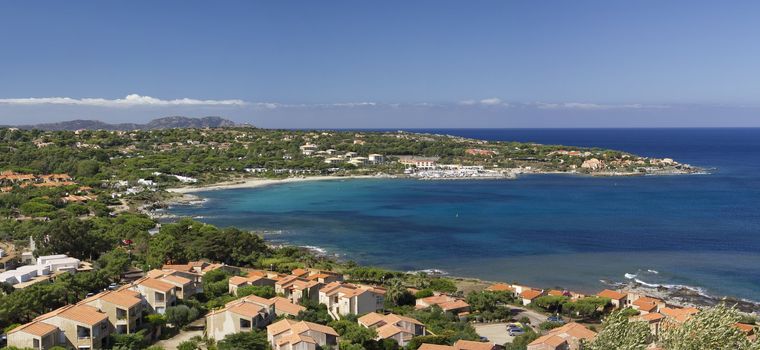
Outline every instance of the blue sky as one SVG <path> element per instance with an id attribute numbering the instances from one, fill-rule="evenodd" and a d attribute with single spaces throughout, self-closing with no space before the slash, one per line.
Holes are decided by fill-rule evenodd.
<path id="1" fill-rule="evenodd" d="M 760 1 L 445 1 L 181 1 L 0 1 L 0 125 L 85 118 L 119 122 L 144 120 L 167 115 L 219 115 L 268 127 L 419 127 L 760 126 Z"/>

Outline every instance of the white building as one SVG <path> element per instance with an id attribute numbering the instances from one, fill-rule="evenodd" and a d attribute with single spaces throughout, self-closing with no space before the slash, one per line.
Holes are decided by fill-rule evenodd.
<path id="1" fill-rule="evenodd" d="M 372 163 L 377 164 L 383 163 L 385 162 L 385 158 L 383 155 L 379 154 L 371 154 L 368 156 L 368 160 Z"/>
<path id="2" fill-rule="evenodd" d="M 80 264 L 80 260 L 61 254 L 57 255 L 41 256 L 33 260 L 34 264 L 22 266 L 16 269 L 0 273 L 0 281 L 14 285 L 15 284 L 26 282 L 38 276 L 46 276 L 58 272 L 75 272 Z"/>

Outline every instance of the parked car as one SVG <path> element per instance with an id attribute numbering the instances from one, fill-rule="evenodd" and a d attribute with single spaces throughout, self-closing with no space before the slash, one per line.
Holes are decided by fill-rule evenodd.
<path id="1" fill-rule="evenodd" d="M 509 336 L 518 336 L 524 334 L 525 334 L 525 330 L 521 328 L 517 327 L 508 327 L 508 332 Z"/>
<path id="2" fill-rule="evenodd" d="M 555 316 L 551 316 L 547 318 L 547 322 L 559 323 L 562 324 L 566 322 L 560 316 L 556 315 Z"/>

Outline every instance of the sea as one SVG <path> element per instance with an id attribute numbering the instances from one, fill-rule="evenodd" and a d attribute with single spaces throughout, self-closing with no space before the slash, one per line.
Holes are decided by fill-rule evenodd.
<path id="1" fill-rule="evenodd" d="M 516 282 L 541 287 L 593 292 L 610 285 L 635 281 L 647 287 L 689 288 L 705 295 L 728 296 L 760 302 L 760 128 L 685 128 L 671 129 L 415 129 L 411 131 L 453 135 L 486 140 L 516 141 L 616 149 L 644 156 L 670 158 L 706 169 L 705 174 L 625 177 L 593 177 L 569 175 L 526 175 L 514 180 L 471 180 L 439 181 L 404 179 L 360 179 L 289 183 L 260 188 L 220 190 L 197 193 L 206 199 L 202 204 L 171 207 L 170 213 L 225 227 L 231 226 L 263 232 L 270 241 L 299 245 L 358 263 L 406 271 L 439 270 L 454 276 L 469 276 L 492 281 Z"/>

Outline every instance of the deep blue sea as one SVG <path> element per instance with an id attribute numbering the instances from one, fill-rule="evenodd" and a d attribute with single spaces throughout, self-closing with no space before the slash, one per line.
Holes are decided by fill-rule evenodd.
<path id="1" fill-rule="evenodd" d="M 708 293 L 760 300 L 760 129 L 435 129 L 422 131 L 492 140 L 509 140 L 618 149 L 646 156 L 663 157 L 711 169 L 708 175 L 597 178 L 565 175 L 534 175 L 511 180 L 451 181 L 390 180 L 342 180 L 284 184 L 261 188 L 201 192 L 209 200 L 199 206 L 182 206 L 171 209 L 173 214 L 196 217 L 211 224 L 266 231 L 268 239 L 306 246 L 314 246 L 357 262 L 402 270 L 441 269 L 455 275 L 531 284 L 538 286 L 571 288 L 591 292 L 604 287 L 600 280 L 622 282 L 632 279 L 651 284 L 692 286 Z"/>

